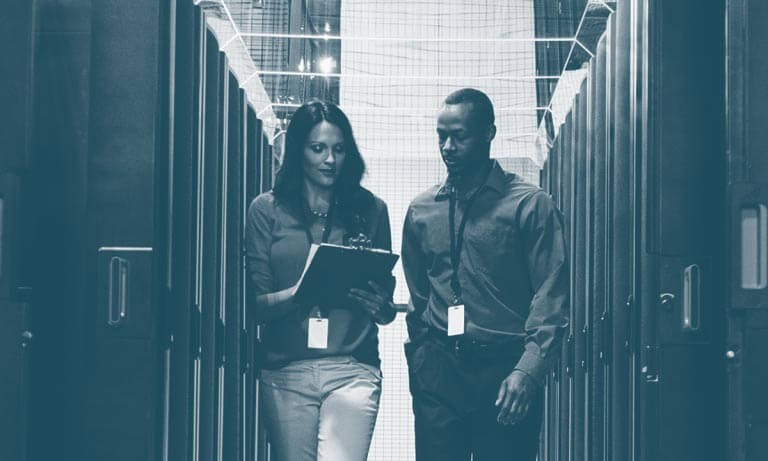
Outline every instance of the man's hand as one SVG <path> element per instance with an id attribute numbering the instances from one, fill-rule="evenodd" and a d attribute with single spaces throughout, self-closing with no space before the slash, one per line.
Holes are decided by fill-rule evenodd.
<path id="1" fill-rule="evenodd" d="M 522 420 L 526 415 L 535 394 L 538 390 L 537 385 L 532 378 L 522 371 L 518 370 L 513 370 L 501 383 L 495 406 L 500 408 L 497 418 L 497 422 L 505 425 L 514 424 Z"/>

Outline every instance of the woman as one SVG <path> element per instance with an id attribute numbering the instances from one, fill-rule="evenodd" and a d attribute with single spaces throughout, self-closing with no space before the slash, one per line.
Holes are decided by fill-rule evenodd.
<path id="1" fill-rule="evenodd" d="M 369 290 L 351 289 L 345 306 L 307 306 L 294 302 L 292 293 L 304 267 L 311 243 L 349 244 L 350 239 L 370 241 L 371 246 L 391 251 L 390 225 L 386 204 L 360 185 L 365 166 L 354 139 L 349 121 L 336 105 L 313 100 L 296 109 L 286 133 L 284 158 L 272 191 L 260 195 L 250 204 L 246 229 L 247 267 L 255 298 L 255 314 L 263 327 L 262 341 L 265 357 L 261 377 L 263 399 L 273 458 L 280 460 L 366 460 L 377 412 L 381 386 L 378 351 L 377 325 L 391 322 L 396 315 L 391 300 L 394 283 L 369 282 Z"/>

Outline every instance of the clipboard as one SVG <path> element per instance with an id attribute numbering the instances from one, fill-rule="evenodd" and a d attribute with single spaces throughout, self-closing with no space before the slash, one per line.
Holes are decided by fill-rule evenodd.
<path id="1" fill-rule="evenodd" d="M 368 281 L 378 282 L 383 287 L 390 285 L 392 277 L 391 272 L 400 255 L 385 250 L 345 246 L 325 243 L 311 245 L 304 269 L 294 292 L 294 298 L 297 302 L 313 305 L 320 305 L 345 306 L 349 304 L 347 296 L 351 288 L 369 289 Z"/>

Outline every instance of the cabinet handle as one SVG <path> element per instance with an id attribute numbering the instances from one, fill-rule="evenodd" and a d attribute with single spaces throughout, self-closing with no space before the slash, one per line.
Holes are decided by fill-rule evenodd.
<path id="1" fill-rule="evenodd" d="M 689 332 L 694 332 L 699 330 L 701 325 L 701 287 L 702 269 L 696 264 L 687 266 L 684 270 L 683 284 L 682 329 Z"/>
<path id="2" fill-rule="evenodd" d="M 128 314 L 127 309 L 127 302 L 129 266 L 129 260 L 114 256 L 110 259 L 109 268 L 109 281 L 108 294 L 109 298 L 108 309 L 108 324 L 111 326 L 118 326 L 125 322 Z"/>
<path id="3" fill-rule="evenodd" d="M 741 209 L 741 284 L 743 289 L 764 289 L 768 284 L 768 210 L 765 205 L 752 206 Z"/>

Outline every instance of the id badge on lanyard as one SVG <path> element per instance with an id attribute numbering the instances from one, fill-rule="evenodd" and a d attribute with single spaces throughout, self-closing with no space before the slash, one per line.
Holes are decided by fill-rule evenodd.
<path id="1" fill-rule="evenodd" d="M 455 195 L 451 195 L 449 217 L 452 271 L 451 278 L 451 286 L 453 293 L 453 303 L 449 306 L 447 311 L 448 317 L 447 336 L 454 336 L 463 335 L 465 332 L 465 306 L 461 299 L 462 292 L 458 275 L 459 267 L 459 263 L 465 228 L 470 209 L 477 195 L 477 192 L 469 199 L 466 210 L 459 225 L 458 235 L 454 237 L 455 219 L 455 212 L 456 202 Z"/>
<path id="2" fill-rule="evenodd" d="M 458 305 L 453 305 L 448 307 L 448 322 L 447 335 L 450 336 L 463 335 L 465 331 L 465 307 L 462 303 Z"/>
<path id="3" fill-rule="evenodd" d="M 327 349 L 328 343 L 329 320 L 327 318 L 317 317 L 310 317 L 308 320 L 308 338 L 307 347 L 311 349 Z"/>
<path id="4" fill-rule="evenodd" d="M 310 349 L 328 349 L 329 324 L 329 319 L 323 317 L 322 313 L 318 305 L 317 315 L 308 317 L 308 324 L 307 347 Z M 326 224 L 323 229 L 323 233 L 321 242 L 325 243 L 328 241 L 332 227 L 332 216 L 333 206 L 328 213 Z M 308 242 L 311 248 L 313 241 L 309 227 L 305 228 Z"/>
<path id="5" fill-rule="evenodd" d="M 461 299 L 462 292 L 459 277 L 460 256 L 463 244 L 465 229 L 470 211 L 486 181 L 487 181 L 490 170 L 483 182 L 467 201 L 464 213 L 460 222 L 457 234 L 455 236 L 455 218 L 457 202 L 455 187 L 450 195 L 449 208 L 450 250 L 452 271 L 451 276 L 451 288 L 453 292 L 453 303 L 448 308 L 448 317 L 447 336 L 454 336 L 463 335 L 465 332 L 465 306 Z"/>

